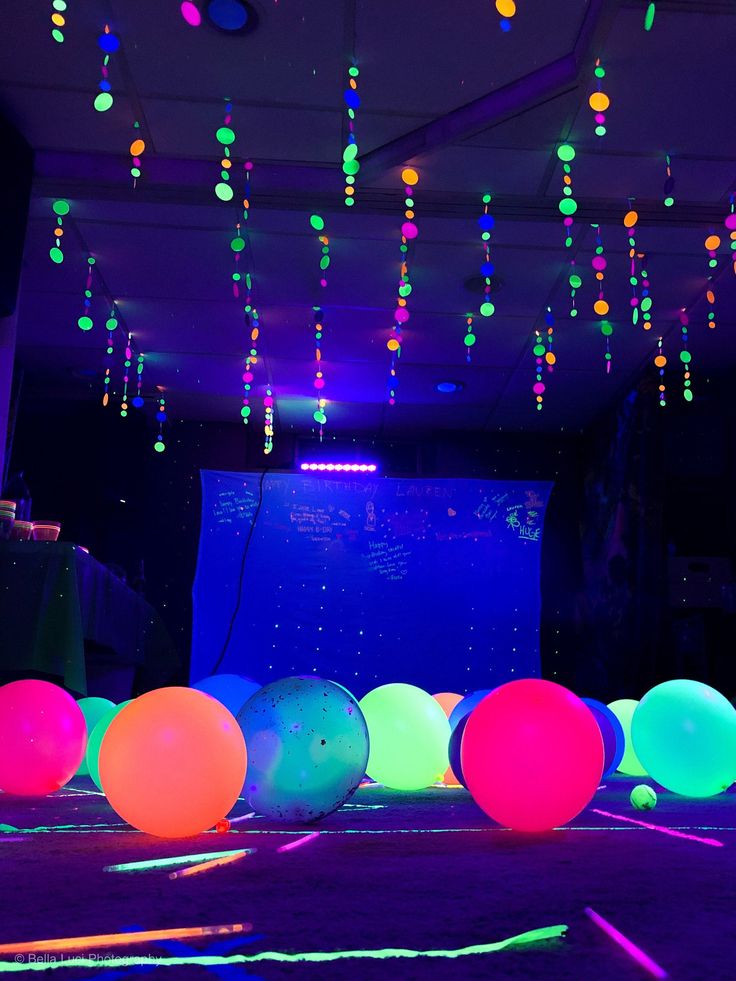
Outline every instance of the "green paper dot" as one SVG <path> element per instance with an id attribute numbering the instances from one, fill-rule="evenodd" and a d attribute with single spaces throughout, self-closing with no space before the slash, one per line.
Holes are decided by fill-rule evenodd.
<path id="1" fill-rule="evenodd" d="M 570 317 L 572 318 L 576 318 L 578 314 L 578 310 L 576 308 L 572 308 L 570 311 Z"/>
<path id="2" fill-rule="evenodd" d="M 54 202 L 52 207 L 55 214 L 61 217 L 66 216 L 70 211 L 70 207 L 69 203 L 65 200 L 60 199 Z"/>
<path id="3" fill-rule="evenodd" d="M 88 257 L 87 261 L 90 266 L 94 265 L 96 261 L 94 257 L 90 256 L 91 257 Z"/>
<path id="4" fill-rule="evenodd" d="M 605 69 L 601 66 L 596 66 L 594 73 L 596 77 L 601 78 L 605 77 Z"/>
<path id="5" fill-rule="evenodd" d="M 652 0 L 649 4 L 645 13 L 644 26 L 645 31 L 650 31 L 653 25 L 656 12 L 656 8 L 654 0 Z"/>
<path id="6" fill-rule="evenodd" d="M 685 350 L 680 352 L 680 361 L 686 364 L 690 363 L 691 359 L 691 355 L 689 351 Z"/>
<path id="7" fill-rule="evenodd" d="M 113 95 L 109 92 L 101 92 L 94 98 L 94 109 L 99 112 L 106 112 L 113 104 Z"/>
<path id="8" fill-rule="evenodd" d="M 154 444 L 154 450 L 159 453 L 164 452 L 165 448 L 164 442 L 158 439 Z"/>
<path id="9" fill-rule="evenodd" d="M 490 232 L 486 231 L 483 231 L 481 235 L 481 239 L 484 241 L 488 241 L 491 237 Z"/>
<path id="10" fill-rule="evenodd" d="M 569 186 L 565 186 L 563 189 L 563 195 L 566 197 L 571 197 L 572 195 L 572 188 Z"/>
<path id="11" fill-rule="evenodd" d="M 563 215 L 570 216 L 576 212 L 578 206 L 576 201 L 572 198 L 563 198 L 559 203 L 559 210 Z"/>
<path id="12" fill-rule="evenodd" d="M 708 264 L 710 268 L 715 268 L 717 265 L 717 259 L 715 258 L 710 258 Z"/>
<path id="13" fill-rule="evenodd" d="M 350 160 L 346 160 L 343 164 L 343 173 L 350 175 L 354 175 L 358 173 L 360 169 L 360 165 L 357 159 Z"/>
<path id="14" fill-rule="evenodd" d="M 141 170 L 137 167 L 132 167 L 130 171 L 131 175 L 132 176 L 137 179 L 141 176 Z"/>
<path id="15" fill-rule="evenodd" d="M 464 342 L 467 347 L 473 346 L 476 342 L 476 336 L 471 333 L 467 333 L 464 339 Z"/>
<path id="16" fill-rule="evenodd" d="M 64 261 L 64 257 L 63 253 L 61 249 L 57 247 L 52 247 L 49 252 L 50 257 L 53 262 L 59 264 Z"/>
<path id="17" fill-rule="evenodd" d="M 581 287 L 582 283 L 581 277 L 576 274 L 572 274 L 569 278 L 570 287 L 576 290 Z"/>
<path id="18" fill-rule="evenodd" d="M 241 408 L 241 415 L 242 417 L 247 419 L 248 417 L 251 413 L 251 407 L 246 405 Z"/>
<path id="19" fill-rule="evenodd" d="M 58 43 L 64 43 L 64 36 L 61 30 L 54 28 L 51 32 L 52 38 Z"/>
<path id="20" fill-rule="evenodd" d="M 353 206 L 355 202 L 353 197 L 347 197 L 345 200 L 345 204 L 349 207 Z"/>
<path id="21" fill-rule="evenodd" d="M 355 66 L 351 66 L 348 71 L 349 71 L 349 75 L 352 77 L 358 77 L 359 75 L 359 69 Z"/>
<path id="22" fill-rule="evenodd" d="M 330 264 L 330 258 L 327 254 L 320 259 L 320 269 L 324 270 L 328 268 Z"/>
<path id="23" fill-rule="evenodd" d="M 559 159 L 564 162 L 569 162 L 575 158 L 575 150 L 570 144 L 561 144 L 556 151 Z"/>
<path id="24" fill-rule="evenodd" d="M 405 203 L 408 208 L 413 208 L 414 206 L 414 200 L 410 197 L 405 198 Z"/>
<path id="25" fill-rule="evenodd" d="M 410 283 L 406 283 L 398 288 L 398 292 L 401 297 L 406 297 L 410 295 L 412 291 L 412 287 Z"/>
<path id="26" fill-rule="evenodd" d="M 242 251 L 245 247 L 245 240 L 239 236 L 232 239 L 230 245 L 232 251 L 238 253 Z"/>
<path id="27" fill-rule="evenodd" d="M 89 299 L 93 298 L 92 297 L 92 292 L 89 290 L 85 290 L 84 292 L 84 296 Z"/>
<path id="28" fill-rule="evenodd" d="M 60 12 L 64 12 L 67 8 L 67 3 L 63 0 L 53 0 L 52 5 L 53 9 Z"/>
<path id="29" fill-rule="evenodd" d="M 313 415 L 314 420 L 319 424 L 323 424 L 327 422 L 327 418 L 325 414 L 320 410 L 316 410 Z"/>
<path id="30" fill-rule="evenodd" d="M 664 202 L 665 207 L 671 207 L 674 205 L 675 201 L 674 197 L 668 196 L 669 197 L 665 197 Z"/>
<path id="31" fill-rule="evenodd" d="M 605 336 L 611 336 L 613 332 L 613 328 L 611 324 L 604 320 L 601 324 L 601 333 Z"/>
<path id="32" fill-rule="evenodd" d="M 105 326 L 108 331 L 114 331 L 118 326 L 118 321 L 115 317 L 111 317 L 106 320 Z"/>
<path id="33" fill-rule="evenodd" d="M 605 136 L 607 131 L 605 126 L 599 124 L 595 128 L 595 134 L 600 137 Z"/>
<path id="34" fill-rule="evenodd" d="M 490 194 L 484 194 L 482 198 L 482 202 L 485 204 L 489 204 L 491 202 L 492 198 Z"/>
<path id="35" fill-rule="evenodd" d="M 480 306 L 480 314 L 485 317 L 490 317 L 494 314 L 495 310 L 495 306 L 490 301 L 484 301 Z"/>
<path id="36" fill-rule="evenodd" d="M 570 247 L 572 246 L 573 242 L 572 238 L 568 235 L 565 240 L 565 247 L 569 248 Z"/>
<path id="37" fill-rule="evenodd" d="M 537 357 L 542 357 L 545 353 L 545 349 L 544 345 L 540 344 L 536 344 L 533 348 L 533 354 Z"/>
<path id="38" fill-rule="evenodd" d="M 688 402 L 692 401 L 693 397 L 693 393 L 691 389 L 687 388 L 683 390 L 683 396 Z"/>
<path id="39" fill-rule="evenodd" d="M 347 111 L 349 119 L 354 120 L 355 118 L 355 113 L 353 109 L 349 107 Z"/>
<path id="40" fill-rule="evenodd" d="M 86 331 L 92 329 L 93 325 L 92 319 L 88 316 L 82 316 L 77 320 L 78 326 L 81 330 Z"/>
<path id="41" fill-rule="evenodd" d="M 234 193 L 232 187 L 227 183 L 221 182 L 215 185 L 215 195 L 221 200 L 226 202 L 232 200 Z"/>
<path id="42" fill-rule="evenodd" d="M 652 298 L 649 296 L 642 298 L 641 305 L 641 311 L 645 312 L 651 309 L 652 305 Z"/>
<path id="43" fill-rule="evenodd" d="M 632 323 L 635 327 L 637 325 L 639 316 L 639 311 L 638 307 L 634 307 L 632 311 Z"/>
<path id="44" fill-rule="evenodd" d="M 120 413 L 121 417 L 125 418 L 126 416 L 127 418 L 127 411 L 125 410 L 121 410 Z"/>
<path id="45" fill-rule="evenodd" d="M 343 152 L 343 161 L 347 161 L 355 159 L 358 153 L 358 147 L 356 143 L 348 143 L 345 148 Z"/>
<path id="46" fill-rule="evenodd" d="M 312 228 L 317 231 L 321 231 L 324 229 L 325 225 L 324 221 L 322 217 L 316 214 L 311 214 L 309 221 Z"/>
<path id="47" fill-rule="evenodd" d="M 235 133 L 230 127 L 224 126 L 217 129 L 215 136 L 217 141 L 224 146 L 230 146 L 235 140 Z"/>
<path id="48" fill-rule="evenodd" d="M 347 175 L 345 178 L 345 183 L 348 185 L 354 185 L 355 183 L 355 177 L 351 175 Z"/>

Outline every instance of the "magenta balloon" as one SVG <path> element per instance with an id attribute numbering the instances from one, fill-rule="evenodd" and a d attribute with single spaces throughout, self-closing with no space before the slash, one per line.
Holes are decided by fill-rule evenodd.
<path id="1" fill-rule="evenodd" d="M 569 690 L 555 683 L 539 679 L 524 679 L 502 685 L 482 700 L 468 718 L 461 746 L 462 770 L 468 789 L 481 808 L 496 821 L 515 830 L 537 832 L 560 826 L 575 817 L 591 800 L 599 785 L 604 763 L 603 741 L 594 717 L 586 705 Z"/>
<path id="2" fill-rule="evenodd" d="M 76 772 L 84 755 L 87 737 L 85 718 L 76 701 L 61 688 L 48 682 L 36 680 L 20 680 L 0 687 L 0 786 L 6 793 L 27 796 L 44 796 L 64 786 Z"/>

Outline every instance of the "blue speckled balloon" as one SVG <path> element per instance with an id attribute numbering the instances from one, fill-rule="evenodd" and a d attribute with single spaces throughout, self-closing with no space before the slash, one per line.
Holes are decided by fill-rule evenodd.
<path id="1" fill-rule="evenodd" d="M 358 703 L 348 691 L 338 684 L 311 677 L 289 677 L 264 686 L 243 705 L 237 717 L 246 742 L 248 765 L 244 794 L 255 811 L 268 817 L 289 822 L 315 821 L 336 810 L 352 795 L 364 776 L 369 752 L 368 728 Z"/>
<path id="2" fill-rule="evenodd" d="M 491 693 L 492 689 L 486 689 L 472 692 L 465 696 L 453 709 L 449 717 L 450 730 L 454 730 L 460 720 L 474 710 L 479 703 L 489 694 Z"/>

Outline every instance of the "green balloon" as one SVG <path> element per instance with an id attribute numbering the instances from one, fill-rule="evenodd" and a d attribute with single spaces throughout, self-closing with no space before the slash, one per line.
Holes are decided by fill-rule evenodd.
<path id="1" fill-rule="evenodd" d="M 713 688 L 698 681 L 679 679 L 665 682 L 654 687 L 643 697 L 634 713 L 631 728 L 634 747 L 639 758 L 653 779 L 669 790 L 683 796 L 702 798 L 714 796 L 726 790 L 736 779 L 736 711 L 726 697 Z"/>
<path id="2" fill-rule="evenodd" d="M 395 683 L 381 686 L 369 692 L 359 703 L 368 725 L 370 744 L 367 772 L 375 780 L 391 788 L 401 790 L 419 790 L 437 781 L 448 767 L 449 722 L 439 703 L 426 692 L 412 685 Z"/>
<path id="3" fill-rule="evenodd" d="M 111 722 L 120 711 L 132 701 L 132 698 L 117 705 L 111 703 L 111 707 L 101 715 L 89 733 L 84 763 L 91 778 L 98 789 L 103 790 L 100 780 L 99 769 L 99 754 L 103 738 Z"/>
<path id="4" fill-rule="evenodd" d="M 616 716 L 621 724 L 624 732 L 625 744 L 624 754 L 618 769 L 622 773 L 629 776 L 648 776 L 647 772 L 637 756 L 632 741 L 631 726 L 634 713 L 639 703 L 632 699 L 620 699 L 608 704 L 608 707 Z"/>
<path id="5" fill-rule="evenodd" d="M 215 135 L 218 142 L 223 145 L 227 146 L 231 144 L 235 141 L 235 134 L 233 130 L 226 126 L 218 128 Z"/>
<path id="6" fill-rule="evenodd" d="M 77 703 L 85 719 L 88 740 L 92 731 L 101 718 L 111 709 L 115 707 L 115 703 L 108 699 L 97 697 L 88 697 L 79 699 Z M 89 772 L 85 756 L 76 772 L 77 775 L 87 775 Z"/>
<path id="7" fill-rule="evenodd" d="M 93 105 L 95 110 L 102 112 L 109 110 L 113 103 L 113 97 L 111 93 L 103 91 L 101 92 L 95 97 Z"/>

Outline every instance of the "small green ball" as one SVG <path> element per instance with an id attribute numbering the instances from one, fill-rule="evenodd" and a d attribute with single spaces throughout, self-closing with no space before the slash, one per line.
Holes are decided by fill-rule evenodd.
<path id="1" fill-rule="evenodd" d="M 630 801 L 633 807 L 637 810 L 651 810 L 657 805 L 657 796 L 654 790 L 650 786 L 641 784 L 633 788 L 630 795 Z"/>

